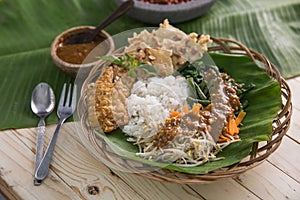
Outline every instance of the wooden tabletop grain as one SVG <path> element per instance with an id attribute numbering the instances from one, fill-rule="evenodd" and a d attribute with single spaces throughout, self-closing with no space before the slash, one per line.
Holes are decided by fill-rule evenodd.
<path id="1" fill-rule="evenodd" d="M 57 199 L 62 200 L 89 199 L 87 200 L 102 199 L 108 200 L 115 199 L 170 199 L 174 200 L 178 199 L 220 199 L 224 200 L 247 199 L 273 199 L 278 200 L 285 199 L 300 200 L 300 82 L 300 77 L 288 80 L 293 93 L 293 112 L 291 126 L 278 149 L 265 161 L 260 165 L 250 170 L 236 178 L 225 179 L 208 184 L 177 184 L 153 181 L 136 175 L 111 170 L 94 158 L 85 148 L 78 137 L 73 123 L 64 124 L 58 139 L 51 165 L 50 173 L 41 186 L 33 186 L 33 174 L 35 150 L 36 128 L 21 129 L 15 130 L 8 130 L 0 132 L 0 191 L 10 199 L 36 200 L 34 199 L 46 200 Z M 52 125 L 46 127 L 46 145 L 56 126 Z"/>

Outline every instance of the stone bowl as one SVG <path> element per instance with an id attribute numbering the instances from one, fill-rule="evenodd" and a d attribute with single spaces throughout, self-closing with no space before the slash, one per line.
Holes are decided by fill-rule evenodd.
<path id="1" fill-rule="evenodd" d="M 135 4 L 133 8 L 126 13 L 131 17 L 135 19 L 146 23 L 153 24 L 157 24 L 161 23 L 164 19 L 168 19 L 171 24 L 179 23 L 191 20 L 200 16 L 206 13 L 217 0 L 193 0 L 189 2 L 169 5 L 163 4 L 157 4 L 145 3 L 138 0 L 134 0 Z M 126 0 L 114 0 L 118 6 Z"/>

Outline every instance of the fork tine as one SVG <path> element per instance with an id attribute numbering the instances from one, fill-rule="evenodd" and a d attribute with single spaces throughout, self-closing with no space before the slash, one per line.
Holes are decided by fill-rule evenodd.
<path id="1" fill-rule="evenodd" d="M 60 98 L 58 106 L 63 106 L 64 104 L 65 95 L 66 87 L 66 83 L 64 83 Z"/>
<path id="2" fill-rule="evenodd" d="M 73 113 L 76 108 L 77 91 L 77 85 L 75 84 L 74 83 L 72 95 L 72 99 L 71 106 L 73 111 Z"/>
<path id="3" fill-rule="evenodd" d="M 69 106 L 70 104 L 71 90 L 71 86 L 73 85 L 69 84 L 69 87 L 66 100 L 65 105 L 65 106 Z"/>

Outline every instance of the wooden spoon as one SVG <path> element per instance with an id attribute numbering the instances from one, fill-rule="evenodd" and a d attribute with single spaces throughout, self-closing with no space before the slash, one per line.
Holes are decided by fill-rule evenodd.
<path id="1" fill-rule="evenodd" d="M 117 19 L 124 14 L 131 8 L 134 6 L 134 1 L 132 0 L 128 0 L 122 4 L 103 22 L 94 29 L 85 31 L 70 37 L 67 40 L 64 44 L 66 45 L 71 44 L 76 44 L 89 43 L 95 40 L 95 39 L 100 31 L 115 20 Z"/>

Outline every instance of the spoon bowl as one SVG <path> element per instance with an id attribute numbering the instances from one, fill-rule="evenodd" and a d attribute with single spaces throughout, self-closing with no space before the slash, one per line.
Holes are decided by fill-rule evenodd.
<path id="1" fill-rule="evenodd" d="M 41 82 L 34 89 L 32 93 L 31 102 L 31 108 L 34 114 L 35 113 L 38 117 L 39 115 L 40 119 L 38 125 L 37 137 L 36 146 L 36 153 L 35 164 L 34 175 L 42 159 L 43 155 L 44 140 L 45 126 L 45 119 L 53 110 L 55 106 L 55 98 L 54 93 L 51 87 L 46 83 Z M 39 185 L 41 182 L 35 179 L 34 181 L 34 185 Z"/>
<path id="2" fill-rule="evenodd" d="M 41 83 L 37 85 L 33 91 L 31 101 L 31 108 L 33 112 L 34 113 L 38 116 L 41 117 L 45 117 L 49 115 L 53 110 L 55 106 L 55 100 L 54 93 L 50 86 L 46 83 Z"/>

